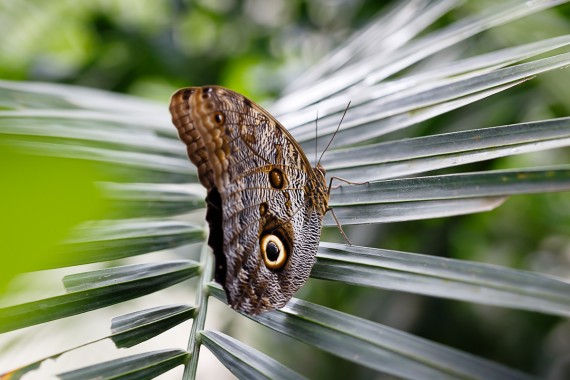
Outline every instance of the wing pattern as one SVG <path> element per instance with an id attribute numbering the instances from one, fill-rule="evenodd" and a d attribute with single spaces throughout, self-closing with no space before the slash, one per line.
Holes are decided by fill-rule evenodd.
<path id="1" fill-rule="evenodd" d="M 208 190 L 208 205 L 207 218 L 210 225 L 209 243 L 216 256 L 216 280 L 222 284 L 232 307 L 250 314 L 254 314 L 282 307 L 306 281 L 314 263 L 320 237 L 323 216 L 326 211 L 328 199 L 324 175 L 320 170 L 312 168 L 302 150 L 290 134 L 267 112 L 243 96 L 224 88 L 213 86 L 181 89 L 172 96 L 171 112 L 180 136 L 187 146 L 190 160 L 197 166 L 201 182 Z M 287 255 L 283 262 L 274 258 L 283 252 Z"/>

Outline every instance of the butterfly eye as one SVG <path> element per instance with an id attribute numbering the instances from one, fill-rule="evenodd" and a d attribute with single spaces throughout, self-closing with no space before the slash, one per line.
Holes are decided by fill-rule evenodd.
<path id="1" fill-rule="evenodd" d="M 214 122 L 218 125 L 222 125 L 225 121 L 225 117 L 223 113 L 221 112 L 217 112 L 213 114 L 213 118 Z"/>
<path id="2" fill-rule="evenodd" d="M 277 235 L 267 234 L 262 237 L 260 244 L 261 251 L 263 256 L 264 262 L 267 268 L 272 269 L 281 269 L 284 265 L 287 259 L 288 254 L 286 249 L 280 238 Z"/>

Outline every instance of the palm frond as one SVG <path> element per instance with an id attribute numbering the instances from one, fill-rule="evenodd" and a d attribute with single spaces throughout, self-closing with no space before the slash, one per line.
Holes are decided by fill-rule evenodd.
<path id="1" fill-rule="evenodd" d="M 321 243 L 317 261 L 311 275 L 316 278 L 384 289 L 389 289 L 493 305 L 545 312 L 556 315 L 566 316 L 570 313 L 569 283 L 537 273 L 521 271 L 486 264 L 419 254 L 378 249 L 368 247 L 350 246 L 331 243 Z"/>
<path id="2" fill-rule="evenodd" d="M 456 350 L 427 341 L 367 320 L 343 313 L 298 299 L 293 299 L 282 309 L 251 318 L 268 327 L 329 352 L 341 358 L 387 373 L 405 378 L 460 378 L 464 377 L 483 378 L 528 378 L 523 374 L 518 372 Z M 214 296 L 223 301 L 225 296 L 218 286 L 213 285 L 211 289 Z"/>
<path id="3" fill-rule="evenodd" d="M 507 195 L 564 191 L 570 190 L 570 166 L 564 166 L 531 170 L 488 171 L 481 173 L 470 173 L 399 179 L 374 182 L 337 189 L 333 193 L 331 205 L 342 224 L 356 224 L 390 222 L 442 217 L 489 210 L 500 205 Z M 324 225 L 335 225 L 333 218 L 327 215 L 324 220 Z M 477 204 L 481 209 L 477 210 Z"/>
<path id="4" fill-rule="evenodd" d="M 287 87 L 282 97 L 270 106 L 309 154 L 315 148 L 321 151 L 333 135 L 348 101 L 353 104 L 322 163 L 328 174 L 364 184 L 345 184 L 332 190 L 330 202 L 343 225 L 397 222 L 454 216 L 497 209 L 509 196 L 570 191 L 570 165 L 557 165 L 441 174 L 428 172 L 505 157 L 569 147 L 570 141 L 570 118 L 564 117 L 499 126 L 480 125 L 475 129 L 384 141 L 396 132 L 521 85 L 543 74 L 570 66 L 570 53 L 553 53 L 570 43 L 567 35 L 467 57 L 457 45 L 478 33 L 557 5 L 565 1 L 538 1 L 506 3 L 435 30 L 428 29 L 442 16 L 461 5 L 459 1 L 416 1 L 396 3 Z M 204 192 L 169 119 L 166 106 L 131 97 L 80 87 L 43 83 L 0 81 L 0 148 L 35 162 L 51 157 L 90 163 L 95 168 L 92 182 L 106 207 L 95 219 L 79 221 L 57 247 L 60 256 L 24 267 L 23 271 L 65 268 L 63 282 L 66 294 L 10 304 L 0 307 L 0 332 L 5 333 L 114 305 L 160 291 L 195 277 L 195 304 L 156 305 L 113 318 L 111 331 L 97 339 L 110 338 L 118 348 L 130 348 L 128 356 L 59 373 L 61 379 L 106 378 L 152 378 L 183 364 L 185 380 L 196 377 L 201 345 L 206 347 L 238 378 L 302 378 L 303 368 L 291 368 L 238 340 L 206 326 L 210 297 L 226 302 L 221 286 L 212 283 L 213 258 L 205 241 L 205 224 L 202 216 Z M 570 313 L 570 284 L 564 280 L 534 272 L 470 261 L 370 247 L 321 242 L 312 277 L 331 281 L 330 288 L 340 284 L 401 291 L 421 295 L 567 317 Z M 300 299 L 293 299 L 284 309 L 249 318 L 266 327 L 359 366 L 404 378 L 533 378 L 530 374 L 369 320 Z M 138 353 L 130 350 L 189 319 L 193 321 L 187 347 Z M 2 368 L 0 378 L 17 379 L 36 368 L 44 361 L 74 350 L 80 345 Z M 141 262 L 141 255 L 169 249 L 174 257 Z M 437 59 L 444 49 L 452 50 L 453 60 Z M 199 255 L 190 254 L 188 244 L 198 244 Z M 317 141 L 314 126 L 317 109 L 319 114 Z M 323 224 L 336 225 L 328 215 Z M 72 268 L 89 263 L 89 268 Z"/>
<path id="5" fill-rule="evenodd" d="M 22 328 L 63 318 L 112 305 L 158 291 L 198 275 L 200 268 L 197 263 L 185 260 L 167 262 L 122 266 L 66 276 L 63 280 L 68 294 L 3 308 L 0 311 L 0 333 Z"/>
<path id="6" fill-rule="evenodd" d="M 184 350 L 164 350 L 135 355 L 106 362 L 59 374 L 57 376 L 63 380 L 76 380 L 92 378 L 135 378 L 142 379 L 153 378 L 172 369 L 184 363 L 188 355 Z"/>

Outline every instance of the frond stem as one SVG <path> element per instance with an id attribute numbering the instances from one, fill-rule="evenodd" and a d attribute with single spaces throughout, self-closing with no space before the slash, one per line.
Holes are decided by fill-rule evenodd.
<path id="1" fill-rule="evenodd" d="M 213 259 L 208 245 L 205 242 L 202 246 L 200 259 L 203 270 L 200 279 L 200 285 L 198 288 L 196 296 L 196 303 L 198 306 L 197 312 L 194 318 L 190 335 L 187 349 L 190 354 L 190 360 L 185 367 L 183 376 L 183 380 L 194 380 L 196 377 L 197 367 L 199 356 L 201 340 L 198 335 L 204 328 L 207 312 L 209 294 L 207 286 L 212 280 L 213 276 Z"/>

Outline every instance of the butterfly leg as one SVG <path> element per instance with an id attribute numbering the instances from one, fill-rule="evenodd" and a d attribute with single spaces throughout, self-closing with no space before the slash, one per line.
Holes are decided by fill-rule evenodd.
<path id="1" fill-rule="evenodd" d="M 345 233 L 332 207 L 328 207 L 326 212 L 330 211 L 332 215 L 332 216 L 336 223 L 340 233 L 349 245 L 353 245 Z"/>
<path id="2" fill-rule="evenodd" d="M 331 189 L 336 188 L 337 188 L 341 185 L 338 185 L 333 187 L 332 184 L 333 180 L 335 179 L 342 182 L 353 185 L 360 185 L 369 184 L 369 181 L 363 182 L 354 182 L 340 177 L 332 176 L 330 179 L 328 189 L 328 193 L 326 193 L 330 196 Z"/>
<path id="3" fill-rule="evenodd" d="M 332 183 L 334 179 L 347 183 L 347 184 L 360 185 L 368 184 L 369 182 L 370 181 L 362 182 L 355 182 L 344 179 L 339 177 L 334 176 L 330 178 L 327 194 L 330 198 L 330 194 L 332 187 Z M 353 245 L 352 244 L 345 233 L 332 207 L 328 207 L 326 211 L 331 211 L 332 216 L 336 223 L 340 233 L 349 245 Z"/>

